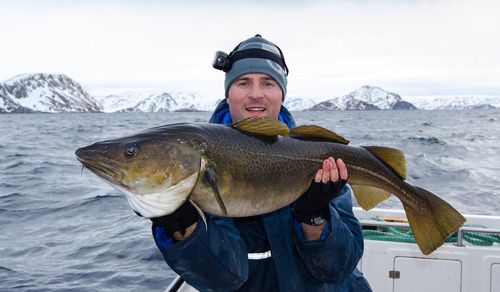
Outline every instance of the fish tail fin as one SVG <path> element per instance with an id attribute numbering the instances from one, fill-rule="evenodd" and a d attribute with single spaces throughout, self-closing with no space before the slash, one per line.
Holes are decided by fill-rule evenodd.
<path id="1" fill-rule="evenodd" d="M 411 228 L 416 241 L 423 254 L 427 255 L 431 253 L 444 243 L 445 240 L 465 222 L 465 218 L 455 209 L 449 204 L 437 196 L 426 190 L 415 186 L 413 187 L 419 195 L 419 196 L 427 199 L 428 205 L 430 208 L 430 213 L 425 214 L 403 203 L 404 208 Z"/>

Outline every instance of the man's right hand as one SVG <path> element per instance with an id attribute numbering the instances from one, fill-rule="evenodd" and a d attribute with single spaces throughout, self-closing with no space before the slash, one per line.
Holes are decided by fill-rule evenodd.
<path id="1" fill-rule="evenodd" d="M 171 214 L 167 215 L 161 217 L 151 218 L 150 219 L 154 224 L 162 226 L 165 230 L 166 234 L 172 238 L 176 241 L 182 240 L 190 236 L 196 227 L 199 215 L 193 205 L 188 201 L 187 201 L 182 205 L 175 211 Z"/>

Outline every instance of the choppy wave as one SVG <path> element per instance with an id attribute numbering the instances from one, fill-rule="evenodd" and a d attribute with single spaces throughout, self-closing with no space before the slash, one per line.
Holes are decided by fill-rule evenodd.
<path id="1" fill-rule="evenodd" d="M 210 113 L 146 113 L 116 114 L 0 115 L 0 147 L 3 155 L 0 160 L 0 291 L 43 291 L 66 290 L 99 291 L 163 291 L 174 275 L 164 262 L 151 237 L 150 221 L 135 215 L 128 205 L 125 197 L 89 172 L 83 172 L 73 153 L 76 148 L 98 141 L 131 134 L 150 127 L 181 121 L 200 122 L 208 120 Z M 500 214 L 500 159 L 497 148 L 500 127 L 496 126 L 500 110 L 462 112 L 386 111 L 350 112 L 296 112 L 297 124 L 316 124 L 333 130 L 349 139 L 353 145 L 380 145 L 399 148 L 406 154 L 409 181 L 437 194 L 465 213 Z M 400 202 L 393 198 L 380 205 L 386 208 L 401 208 Z"/>
<path id="2" fill-rule="evenodd" d="M 12 202 L 17 203 L 17 200 L 22 196 L 20 193 L 14 192 L 0 197 L 0 202 L 4 203 L 5 202 Z M 5 187 L 13 187 L 16 185 L 10 184 L 1 184 L 0 186 Z"/>
<path id="3" fill-rule="evenodd" d="M 408 143 L 419 143 L 423 145 L 445 145 L 446 143 L 435 137 L 409 137 L 404 140 L 404 141 Z"/>

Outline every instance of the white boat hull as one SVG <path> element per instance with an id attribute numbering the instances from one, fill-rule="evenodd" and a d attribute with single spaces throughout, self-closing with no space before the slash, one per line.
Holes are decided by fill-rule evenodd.
<path id="1" fill-rule="evenodd" d="M 364 254 L 358 266 L 369 282 L 373 291 L 400 292 L 500 292 L 500 244 L 496 243 L 490 246 L 476 246 L 464 242 L 460 245 L 453 243 L 446 243 L 428 256 L 423 255 L 416 244 L 387 241 L 364 239 Z M 383 225 L 384 222 L 372 220 L 376 217 L 383 218 L 405 218 L 404 210 L 373 209 L 369 211 L 364 211 L 359 208 L 354 208 L 354 212 L 363 226 Z M 466 225 L 478 225 L 486 227 L 489 232 L 500 234 L 500 216 L 463 215 L 467 218 Z M 197 291 L 179 279 L 178 277 L 165 291 Z M 406 225 L 403 223 L 388 223 L 395 225 Z"/>
<path id="2" fill-rule="evenodd" d="M 454 291 L 459 292 L 500 292 L 500 244 L 489 246 L 475 246 L 464 242 L 464 246 L 459 246 L 455 243 L 446 243 L 431 254 L 426 256 L 421 253 L 416 244 L 364 239 L 364 255 L 358 266 L 368 280 L 374 291 L 409 292 L 415 291 L 438 292 Z M 392 218 L 404 218 L 404 212 L 400 210 L 392 210 L 374 209 L 367 212 L 355 207 L 355 214 L 363 224 L 370 220 L 364 219 L 378 216 Z M 467 219 L 466 225 L 481 225 L 491 229 L 500 230 L 500 216 L 490 216 L 465 215 Z"/>

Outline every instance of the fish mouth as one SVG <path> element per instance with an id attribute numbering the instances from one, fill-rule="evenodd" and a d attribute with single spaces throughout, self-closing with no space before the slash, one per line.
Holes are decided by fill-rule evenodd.
<path id="1" fill-rule="evenodd" d="M 76 156 L 77 158 L 82 164 L 86 168 L 98 176 L 107 181 L 118 183 L 126 188 L 127 186 L 123 184 L 123 178 L 125 177 L 125 173 L 119 168 L 110 164 L 99 162 L 100 161 L 91 160 Z"/>

